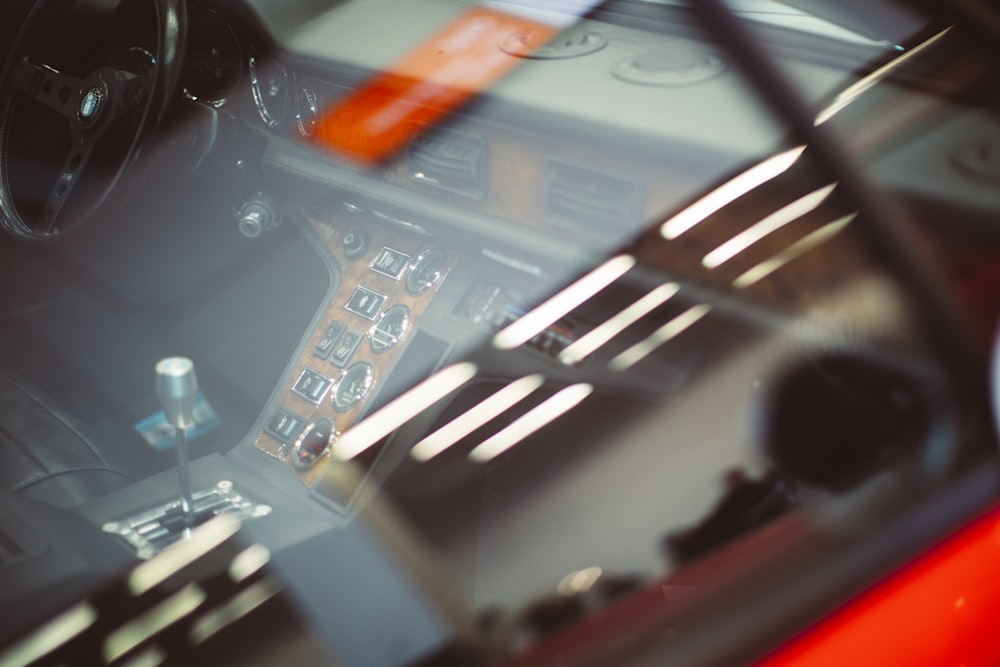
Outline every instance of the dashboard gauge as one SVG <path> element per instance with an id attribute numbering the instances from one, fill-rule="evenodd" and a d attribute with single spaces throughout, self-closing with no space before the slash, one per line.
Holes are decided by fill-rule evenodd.
<path id="1" fill-rule="evenodd" d="M 318 110 L 318 99 L 315 93 L 310 89 L 306 87 L 300 87 L 296 93 L 295 102 L 295 116 L 296 128 L 300 136 L 307 139 L 312 137 L 315 133 L 317 124 Z"/>
<path id="2" fill-rule="evenodd" d="M 336 433 L 335 423 L 329 419 L 321 419 L 307 426 L 295 443 L 291 458 L 293 465 L 300 469 L 307 469 L 313 466 L 318 460 L 329 452 Z"/>
<path id="3" fill-rule="evenodd" d="M 252 96 L 259 115 L 262 121 L 270 127 L 277 127 L 283 122 L 288 112 L 291 84 L 289 72 L 280 64 L 276 62 L 265 62 L 251 56 L 248 61 Z"/>
<path id="4" fill-rule="evenodd" d="M 405 335 L 409 326 L 409 309 L 403 305 L 398 305 L 388 309 L 372 330 L 370 344 L 373 351 L 382 352 L 397 344 Z"/>
<path id="5" fill-rule="evenodd" d="M 362 362 L 354 365 L 347 369 L 339 382 L 333 398 L 334 408 L 340 411 L 348 410 L 367 396 L 374 382 L 374 378 L 371 366 L 367 363 Z"/>
<path id="6" fill-rule="evenodd" d="M 182 73 L 182 83 L 184 91 L 189 98 L 218 106 L 224 104 L 238 85 L 243 75 L 243 57 L 240 41 L 230 24 L 217 11 L 204 7 L 191 7 L 188 16 L 188 48 L 185 55 Z"/>
<path id="7" fill-rule="evenodd" d="M 445 256 L 440 250 L 432 249 L 418 257 L 406 280 L 406 289 L 413 294 L 420 294 L 437 284 L 442 278 L 445 266 Z"/>

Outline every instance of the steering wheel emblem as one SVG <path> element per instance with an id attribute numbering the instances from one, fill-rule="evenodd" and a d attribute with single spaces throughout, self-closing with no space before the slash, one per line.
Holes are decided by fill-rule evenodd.
<path id="1" fill-rule="evenodd" d="M 99 111 L 104 97 L 103 91 L 98 87 L 94 87 L 88 91 L 81 102 L 79 111 L 81 119 L 85 121 L 93 119 Z"/>

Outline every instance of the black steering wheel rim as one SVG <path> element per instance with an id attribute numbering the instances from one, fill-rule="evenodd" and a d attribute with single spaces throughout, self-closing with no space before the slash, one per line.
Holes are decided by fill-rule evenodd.
<path id="1" fill-rule="evenodd" d="M 165 114 L 180 79 L 186 24 L 185 0 L 145 0 L 153 5 L 156 22 L 156 45 L 152 57 L 153 67 L 149 72 L 132 73 L 107 66 L 97 68 L 84 78 L 67 77 L 45 63 L 31 62 L 27 55 L 36 37 L 54 11 L 66 10 L 73 0 L 37 0 L 18 32 L 0 75 L 0 227 L 17 238 L 30 239 L 46 238 L 75 227 L 95 214 L 134 163 Z M 70 127 L 71 143 L 70 150 L 40 214 L 29 218 L 19 213 L 11 186 L 10 128 L 16 95 L 27 95 L 64 115 Z M 123 113 L 139 114 L 141 109 L 141 118 L 119 165 L 100 187 L 99 195 L 90 199 L 80 214 L 60 215 L 86 165 L 91 149 L 101 140 L 104 131 Z M 61 95 L 68 88 L 69 95 Z"/>

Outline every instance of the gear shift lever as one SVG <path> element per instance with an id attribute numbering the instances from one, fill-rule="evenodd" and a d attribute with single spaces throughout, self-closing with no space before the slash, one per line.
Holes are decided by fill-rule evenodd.
<path id="1" fill-rule="evenodd" d="M 259 503 L 236 491 L 230 480 L 219 480 L 214 485 L 201 488 L 197 491 L 198 508 L 194 504 L 195 494 L 192 494 L 188 440 L 192 428 L 210 428 L 216 419 L 207 403 L 200 409 L 201 424 L 195 422 L 195 404 L 198 388 L 193 361 L 182 357 L 170 357 L 156 363 L 156 392 L 167 421 L 174 426 L 180 490 L 180 521 L 178 521 L 178 501 L 167 500 L 154 508 L 144 508 L 131 516 L 106 522 L 102 527 L 102 531 L 121 537 L 134 548 L 138 557 L 144 559 L 150 558 L 178 540 L 190 538 L 199 514 L 205 518 L 225 513 L 233 515 L 244 521 L 269 515 L 273 509 L 268 505 Z M 163 423 L 157 418 L 149 421 L 159 427 Z M 165 435 L 157 429 L 157 436 Z"/>
<path id="2" fill-rule="evenodd" d="M 186 532 L 194 527 L 193 503 L 190 478 L 190 468 L 187 438 L 187 430 L 195 425 L 194 414 L 194 403 L 198 388 L 193 361 L 183 357 L 170 357 L 156 363 L 156 392 L 167 419 L 176 428 L 176 447 L 178 466 L 178 478 L 181 489 L 181 506 Z"/>

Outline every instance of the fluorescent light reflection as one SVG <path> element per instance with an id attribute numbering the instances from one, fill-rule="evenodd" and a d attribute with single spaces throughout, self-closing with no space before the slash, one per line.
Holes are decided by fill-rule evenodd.
<path id="1" fill-rule="evenodd" d="M 126 661 L 120 663 L 115 667 L 157 667 L 165 662 L 167 658 L 165 650 L 155 644 L 135 654 Z"/>
<path id="2" fill-rule="evenodd" d="M 665 222 L 661 227 L 661 235 L 668 240 L 674 240 L 719 210 L 760 185 L 774 178 L 789 169 L 799 158 L 807 147 L 803 145 L 767 159 L 745 171 L 701 198 Z"/>
<path id="3" fill-rule="evenodd" d="M 97 611 L 88 603 L 82 602 L 65 611 L 19 642 L 0 654 L 0 665 L 27 665 L 40 660 L 82 633 L 98 619 Z"/>
<path id="4" fill-rule="evenodd" d="M 261 569 L 270 562 L 270 552 L 265 546 L 258 544 L 253 544 L 235 556 L 231 562 L 228 571 L 231 580 L 238 583 L 246 579 Z"/>
<path id="5" fill-rule="evenodd" d="M 619 255 L 606 262 L 561 291 L 500 331 L 493 337 L 493 345 L 499 349 L 512 349 L 526 342 L 619 278 L 635 265 L 636 259 L 629 255 Z"/>
<path id="6" fill-rule="evenodd" d="M 341 461 L 351 460 L 414 417 L 474 377 L 477 371 L 476 365 L 470 362 L 463 362 L 444 369 L 404 393 L 348 430 L 334 447 L 334 456 Z"/>
<path id="7" fill-rule="evenodd" d="M 585 382 L 565 388 L 523 415 L 499 432 L 477 446 L 469 453 L 468 458 L 473 461 L 483 463 L 491 460 L 566 413 L 592 393 L 593 387 Z"/>
<path id="8" fill-rule="evenodd" d="M 523 377 L 509 384 L 478 404 L 414 445 L 410 453 L 413 458 L 419 461 L 428 461 L 521 401 L 544 384 L 544 376 L 536 374 Z"/>
<path id="9" fill-rule="evenodd" d="M 785 206 L 764 218 L 707 254 L 702 261 L 703 266 L 709 269 L 714 269 L 736 256 L 761 239 L 786 225 L 818 208 L 828 197 L 836 187 L 834 183 L 811 193 Z"/>
<path id="10" fill-rule="evenodd" d="M 227 627 L 238 621 L 279 593 L 278 589 L 267 580 L 256 583 L 240 592 L 225 604 L 200 617 L 193 625 L 189 632 L 192 643 L 197 646 Z"/>
<path id="11" fill-rule="evenodd" d="M 190 538 L 177 541 L 168 547 L 160 554 L 136 567 L 128 577 L 128 589 L 135 596 L 143 594 L 211 551 L 237 533 L 241 525 L 239 518 L 232 514 L 222 513 L 192 531 Z"/>
<path id="12" fill-rule="evenodd" d="M 103 654 L 106 664 L 112 663 L 157 634 L 193 612 L 207 599 L 207 594 L 193 582 L 183 588 L 140 616 L 128 622 L 110 634 L 104 642 Z"/>
<path id="13" fill-rule="evenodd" d="M 833 102 L 819 113 L 814 121 L 814 125 L 818 126 L 824 123 L 857 99 L 868 90 L 884 79 L 893 71 L 914 57 L 946 35 L 952 29 L 949 27 L 902 55 L 879 68 L 853 84 L 837 95 Z"/>
<path id="14" fill-rule="evenodd" d="M 626 370 L 678 335 L 708 314 L 711 310 L 711 305 L 701 304 L 690 308 L 653 332 L 650 336 L 622 352 L 609 362 L 609 367 L 618 371 Z"/>
<path id="15" fill-rule="evenodd" d="M 857 213 L 853 213 L 825 225 L 801 239 L 770 259 L 755 266 L 737 278 L 732 284 L 736 288 L 743 289 L 751 286 L 793 260 L 825 242 L 834 236 L 856 217 Z"/>
<path id="16" fill-rule="evenodd" d="M 594 352 L 628 327 L 671 298 L 679 291 L 679 285 L 675 283 L 667 283 L 659 286 L 611 318 L 573 343 L 560 353 L 559 358 L 562 363 L 569 365 L 581 362 Z"/>

